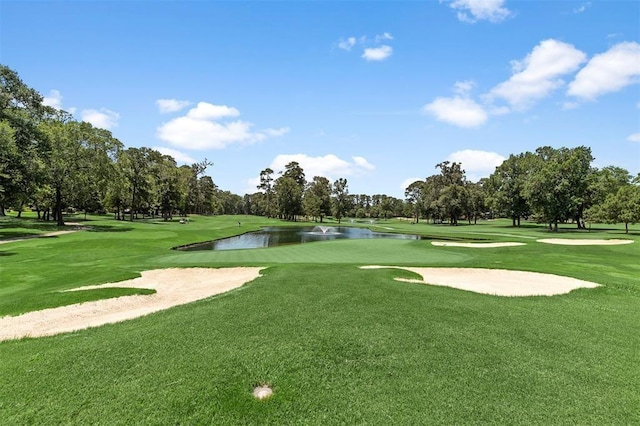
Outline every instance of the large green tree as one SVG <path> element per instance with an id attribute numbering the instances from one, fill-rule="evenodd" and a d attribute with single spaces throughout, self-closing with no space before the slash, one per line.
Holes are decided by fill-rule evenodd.
<path id="1" fill-rule="evenodd" d="M 303 207 L 306 215 L 315 219 L 319 219 L 322 224 L 323 218 L 331 213 L 331 192 L 332 190 L 330 181 L 325 177 L 319 176 L 315 176 L 306 189 L 303 196 Z"/>
<path id="2" fill-rule="evenodd" d="M 525 183 L 533 171 L 535 164 L 535 159 L 533 153 L 527 152 L 516 155 L 511 155 L 499 166 L 489 178 L 487 184 L 488 202 L 492 209 L 500 214 L 512 219 L 513 226 L 520 226 L 521 218 L 528 216 L 530 212 L 529 204 L 524 192 Z"/>
<path id="3" fill-rule="evenodd" d="M 405 190 L 405 197 L 408 203 L 411 207 L 412 212 L 414 220 L 414 223 L 419 223 L 419 220 L 424 210 L 424 203 L 423 194 L 425 187 L 425 181 L 415 181 L 408 186 Z"/>
<path id="4" fill-rule="evenodd" d="M 558 231 L 558 223 L 572 219 L 576 220 L 578 228 L 582 227 L 582 218 L 588 187 L 588 176 L 591 171 L 590 163 L 593 159 L 590 149 L 585 147 L 555 149 L 551 147 L 541 147 L 536 150 L 536 159 L 533 171 L 525 182 L 524 193 L 528 199 L 531 207 L 541 219 L 547 222 L 552 230 Z"/>
<path id="5" fill-rule="evenodd" d="M 52 118 L 57 113 L 53 108 L 43 105 L 43 98 L 38 92 L 24 84 L 16 72 L 4 65 L 0 65 L 0 123 L 11 129 L 13 143 L 8 148 L 0 157 L 1 166 L 0 185 L 3 189 L 0 193 L 0 215 L 4 215 L 6 206 L 12 203 L 22 204 L 37 191 L 39 186 L 46 184 L 46 172 L 42 166 L 43 158 L 50 149 L 48 145 L 48 139 L 43 133 L 41 123 Z"/>

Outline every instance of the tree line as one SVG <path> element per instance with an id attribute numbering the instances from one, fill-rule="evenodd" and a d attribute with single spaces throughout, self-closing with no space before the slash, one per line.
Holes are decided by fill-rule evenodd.
<path id="1" fill-rule="evenodd" d="M 634 177 L 625 169 L 611 165 L 600 169 L 592 166 L 593 157 L 590 148 L 582 146 L 574 148 L 555 148 L 544 146 L 532 151 L 509 156 L 490 176 L 475 183 L 467 181 L 460 163 L 443 162 L 435 165 L 442 172 L 411 184 L 405 191 L 406 200 L 413 205 L 413 215 L 416 222 L 421 218 L 428 218 L 436 222 L 446 221 L 454 226 L 461 217 L 474 221 L 480 216 L 494 216 L 511 218 L 514 226 L 520 226 L 521 219 L 525 218 L 548 224 L 550 230 L 557 231 L 559 223 L 574 222 L 579 229 L 584 229 L 587 223 L 624 223 L 627 231 L 630 223 L 640 222 L 640 174 Z"/>
<path id="2" fill-rule="evenodd" d="M 563 148 L 541 147 L 534 151 L 511 155 L 487 178 L 472 182 L 467 179 L 461 163 L 446 161 L 436 164 L 437 173 L 412 183 L 406 188 L 404 200 L 385 195 L 349 194 L 347 178 L 340 178 L 331 183 L 326 177 L 315 176 L 308 182 L 300 163 L 290 162 L 281 173 L 268 168 L 261 171 L 257 192 L 241 196 L 219 189 L 205 170 L 213 164 L 206 159 L 195 164 L 178 166 L 173 158 L 150 148 L 127 148 L 107 130 L 94 127 L 89 123 L 76 121 L 70 114 L 43 104 L 42 95 L 22 82 L 16 72 L 0 64 L 0 216 L 8 207 L 21 212 L 27 206 L 36 211 L 38 218 L 63 224 L 63 211 L 110 212 L 119 220 L 149 216 L 169 219 L 176 214 L 250 214 L 292 220 L 300 218 L 322 222 L 329 215 L 339 222 L 346 217 L 360 219 L 385 219 L 391 217 L 412 217 L 415 223 L 424 219 L 456 226 L 460 220 L 474 221 L 488 217 L 509 217 L 517 227 L 524 218 L 547 224 L 556 231 L 559 223 L 574 222 L 578 228 L 585 228 L 585 222 L 624 223 L 628 231 L 628 224 L 640 222 L 640 174 L 634 178 L 623 168 L 610 166 L 599 169 L 592 166 L 593 158 L 589 147 Z"/>
<path id="3" fill-rule="evenodd" d="M 178 166 L 173 158 L 150 148 L 127 148 L 107 130 L 94 127 L 89 123 L 76 121 L 70 114 L 43 104 L 43 98 L 39 93 L 22 82 L 17 73 L 4 65 L 0 65 L 0 215 L 4 215 L 7 208 L 17 209 L 19 215 L 26 206 L 35 210 L 39 219 L 57 221 L 58 225 L 64 225 L 63 212 L 73 209 L 88 212 L 112 212 L 117 220 L 132 219 L 142 216 L 157 216 L 168 220 L 175 214 L 189 214 L 240 213 L 242 209 L 242 198 L 227 191 L 221 191 L 204 171 L 212 163 L 206 160 L 190 165 Z"/>

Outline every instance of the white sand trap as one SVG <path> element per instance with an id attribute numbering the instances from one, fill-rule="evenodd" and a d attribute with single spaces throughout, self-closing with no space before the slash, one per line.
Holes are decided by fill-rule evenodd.
<path id="1" fill-rule="evenodd" d="M 459 247 L 482 248 L 491 248 L 506 247 L 519 246 L 526 245 L 526 243 L 516 242 L 505 242 L 483 243 L 470 243 L 452 242 L 448 242 L 434 241 L 430 243 L 435 246 L 452 247 Z"/>
<path id="2" fill-rule="evenodd" d="M 628 239 L 570 239 L 548 238 L 550 239 L 538 239 L 537 242 L 550 244 L 565 245 L 574 245 L 578 246 L 591 245 L 615 245 L 630 244 L 635 241 Z"/>
<path id="3" fill-rule="evenodd" d="M 69 291 L 76 291 L 107 288 L 134 288 L 155 289 L 157 293 L 148 295 L 135 295 L 82 303 L 30 312 L 17 316 L 8 316 L 0 318 L 0 341 L 25 337 L 40 337 L 78 330 L 131 319 L 179 305 L 189 303 L 234 289 L 260 276 L 260 271 L 265 268 L 249 267 L 219 269 L 207 268 L 178 268 L 143 271 L 141 277 L 124 281 L 77 288 Z"/>
<path id="4" fill-rule="evenodd" d="M 422 276 L 422 280 L 398 278 L 394 280 L 405 282 L 412 282 L 451 287 L 463 290 L 498 296 L 520 297 L 525 296 L 548 296 L 568 293 L 574 289 L 583 288 L 594 288 L 599 286 L 598 284 L 573 278 L 541 273 L 493 269 L 467 268 L 438 268 L 416 267 L 380 266 L 363 266 L 362 269 L 371 269 L 392 268 L 410 271 Z"/>

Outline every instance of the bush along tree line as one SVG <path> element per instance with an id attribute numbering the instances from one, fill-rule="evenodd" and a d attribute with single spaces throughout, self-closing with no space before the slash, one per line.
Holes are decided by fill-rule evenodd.
<path id="1" fill-rule="evenodd" d="M 640 174 L 633 179 L 627 170 L 613 166 L 598 169 L 590 165 L 594 159 L 588 147 L 564 148 L 541 147 L 534 151 L 509 156 L 489 177 L 476 182 L 468 181 L 461 163 L 445 161 L 434 166 L 440 172 L 412 183 L 406 188 L 404 200 L 385 195 L 349 194 L 347 179 L 339 178 L 333 182 L 319 175 L 308 181 L 300 164 L 291 161 L 280 173 L 268 168 L 261 171 L 257 193 L 241 196 L 220 190 L 204 172 L 212 163 L 206 160 L 190 165 L 178 166 L 172 157 L 149 148 L 127 148 L 108 131 L 74 119 L 70 114 L 45 105 L 40 94 L 23 83 L 15 71 L 0 64 L 0 216 L 9 208 L 16 209 L 19 215 L 26 206 L 35 210 L 39 219 L 56 221 L 63 225 L 63 211 L 110 212 L 119 220 L 150 216 L 171 219 L 174 214 L 252 214 L 291 220 L 302 218 L 323 222 L 328 215 L 339 222 L 346 217 L 360 219 L 386 219 L 390 217 L 412 217 L 416 224 L 422 219 L 455 225 L 462 219 L 474 224 L 480 217 L 510 217 L 516 227 L 524 217 L 547 225 L 557 231 L 559 223 L 573 222 L 581 229 L 588 223 L 624 223 L 627 230 L 629 224 L 640 222 Z"/>

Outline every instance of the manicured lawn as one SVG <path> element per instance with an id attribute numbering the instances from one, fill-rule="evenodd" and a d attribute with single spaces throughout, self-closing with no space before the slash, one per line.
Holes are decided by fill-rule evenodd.
<path id="1" fill-rule="evenodd" d="M 639 424 L 640 420 L 640 227 L 625 235 L 621 227 L 578 233 L 568 226 L 558 235 L 563 238 L 633 238 L 636 243 L 622 246 L 559 246 L 537 243 L 535 239 L 553 237 L 544 227 L 529 225 L 517 230 L 507 221 L 483 222 L 475 226 L 448 227 L 389 220 L 375 224 L 378 230 L 416 233 L 443 239 L 526 242 L 526 246 L 491 249 L 433 247 L 428 240 L 342 240 L 264 249 L 220 252 L 183 252 L 170 250 L 172 246 L 228 236 L 279 221 L 243 217 L 193 217 L 190 223 L 116 222 L 107 218 L 89 217 L 94 230 L 0 245 L 0 315 L 12 315 L 53 306 L 128 294 L 136 291 L 114 289 L 76 293 L 56 293 L 62 289 L 132 278 L 141 270 L 171 267 L 268 266 L 262 277 L 228 293 L 130 321 L 52 337 L 0 342 L 0 424 L 461 424 L 478 423 L 537 424 Z M 397 282 L 393 278 L 412 274 L 397 270 L 362 270 L 357 267 L 368 264 L 500 268 L 554 273 L 597 282 L 603 286 L 551 297 L 509 298 L 482 295 L 448 288 Z M 275 395 L 261 402 L 250 395 L 256 384 L 271 384 Z M 0 235 L 23 232 L 23 221 L 0 221 Z"/>

